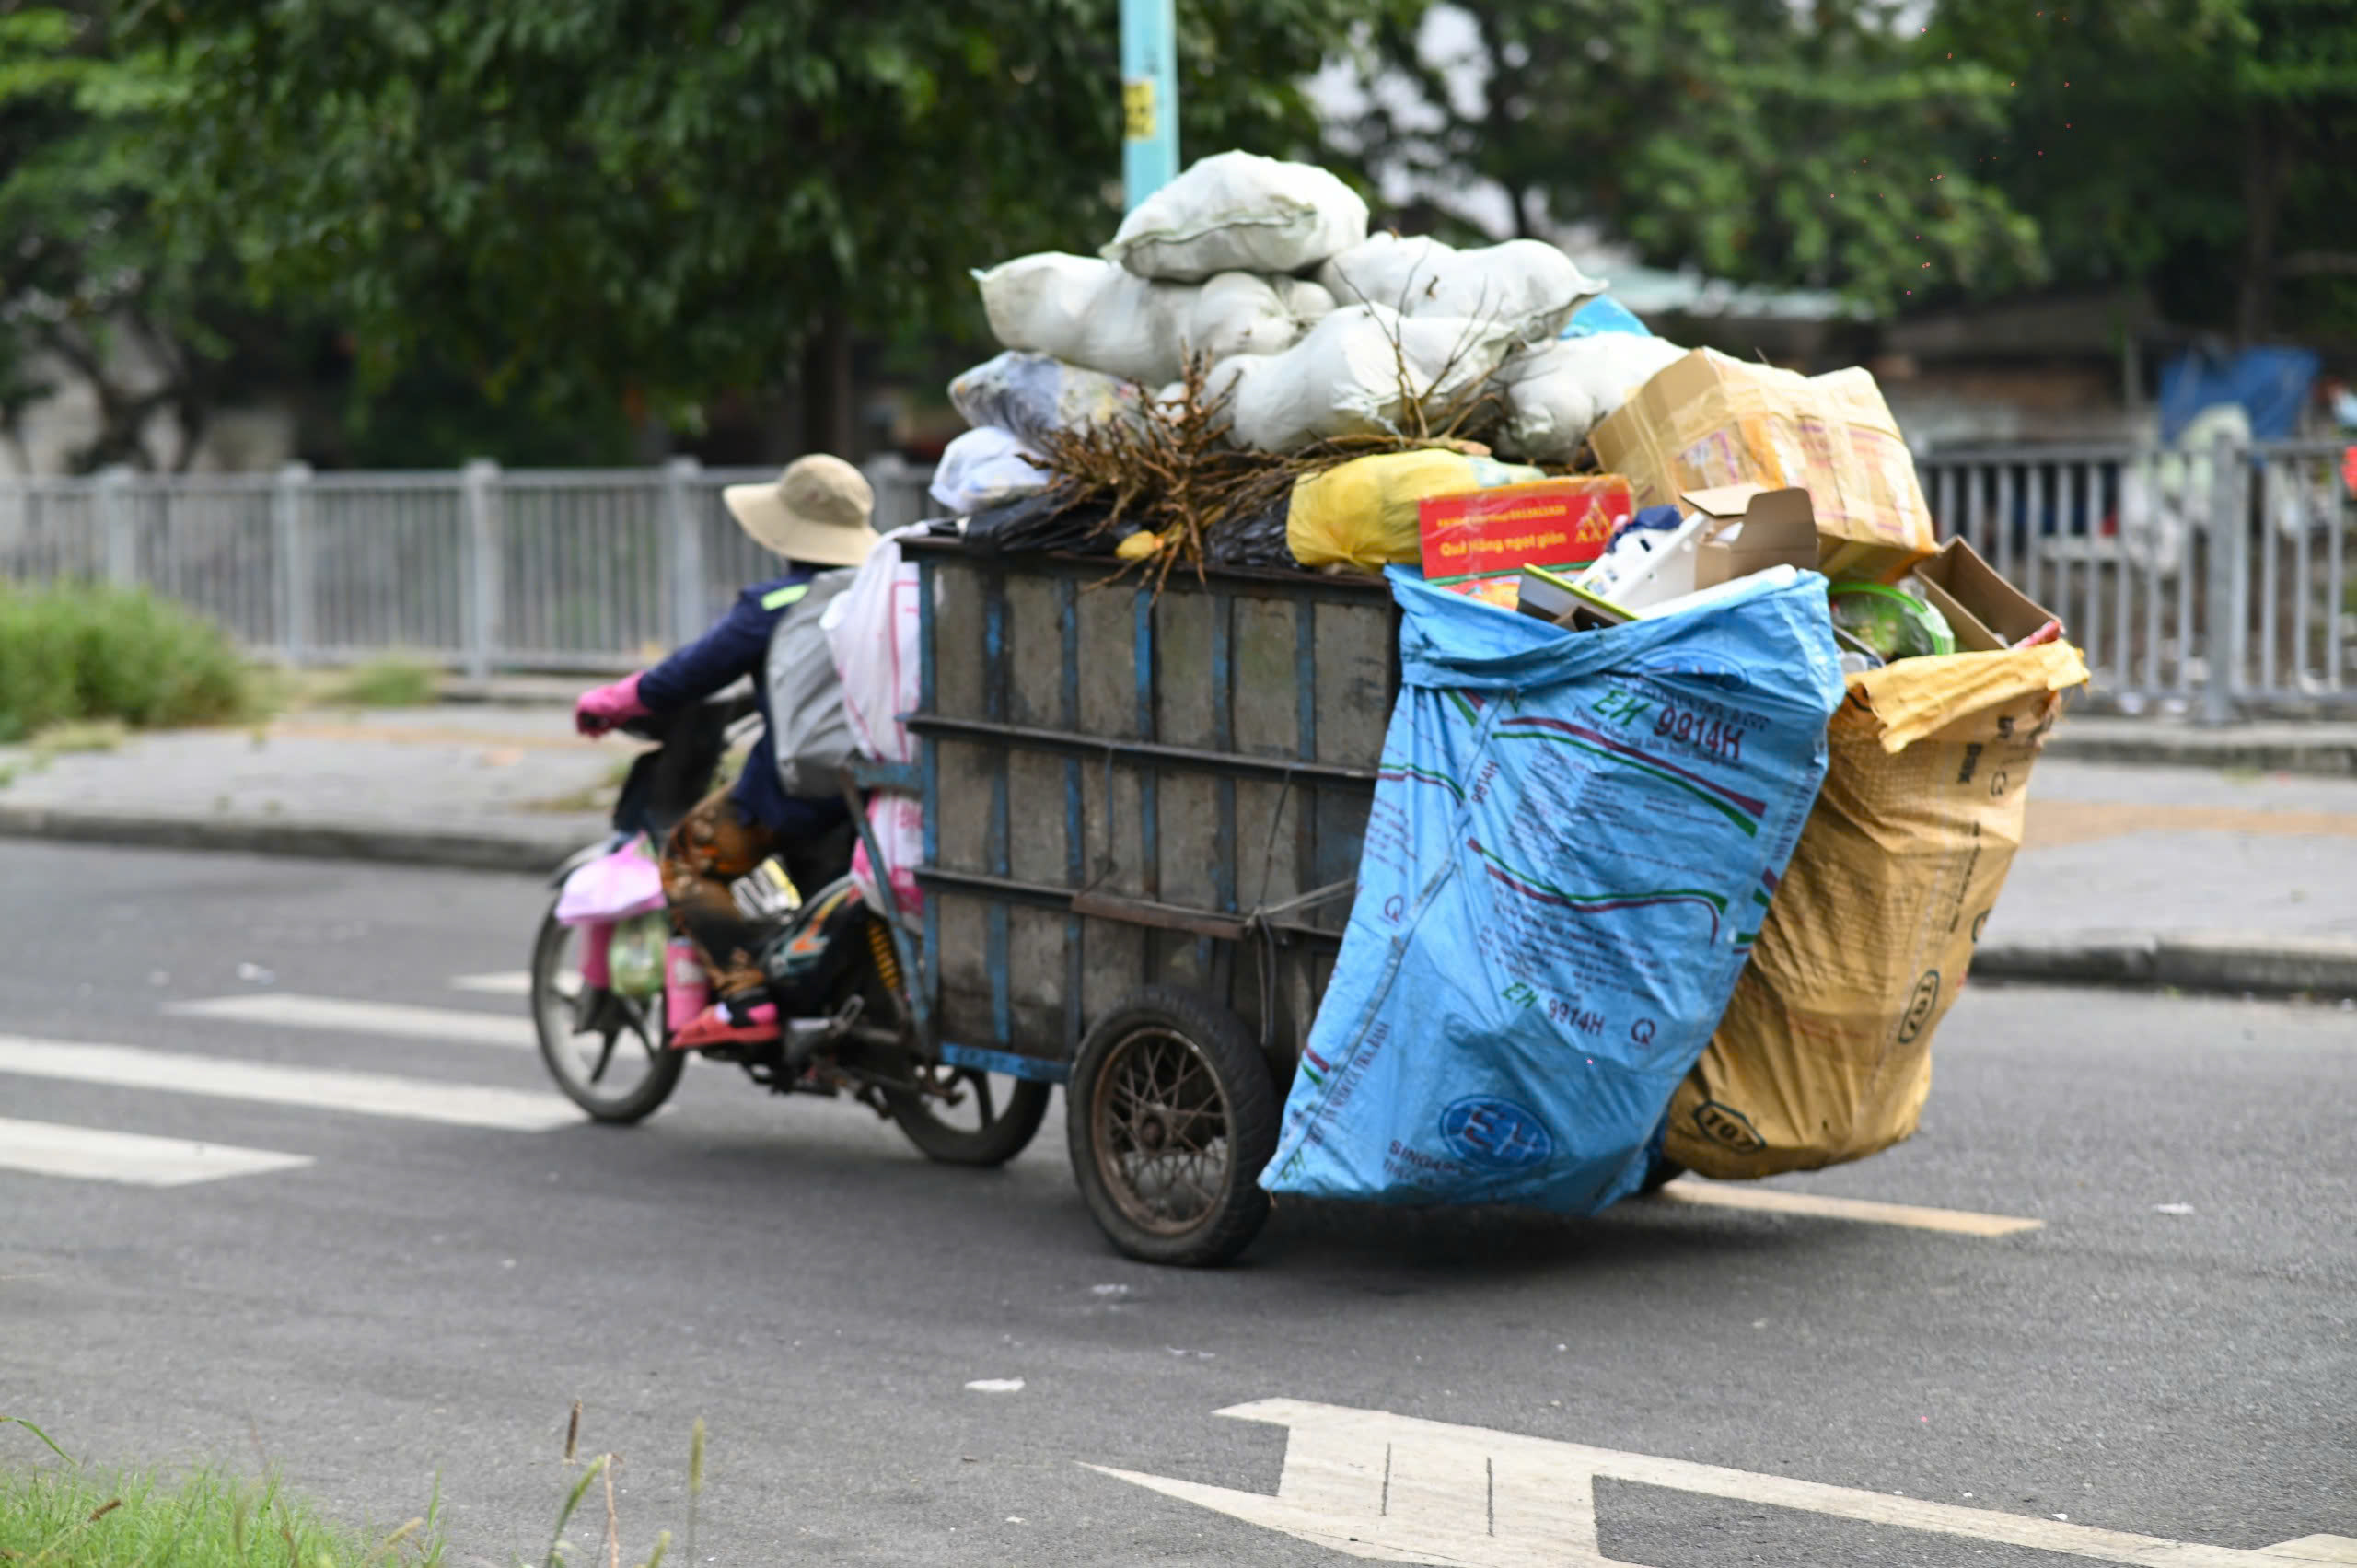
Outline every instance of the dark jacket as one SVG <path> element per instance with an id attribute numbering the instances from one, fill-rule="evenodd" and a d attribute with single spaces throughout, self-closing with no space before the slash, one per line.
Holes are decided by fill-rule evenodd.
<path id="1" fill-rule="evenodd" d="M 638 698 L 658 714 L 683 707 L 749 676 L 753 679 L 763 720 L 761 735 L 731 795 L 749 820 L 790 839 L 824 832 L 845 819 L 841 799 L 786 796 L 778 776 L 773 742 L 767 725 L 766 662 L 771 633 L 816 574 L 813 568 L 793 563 L 783 575 L 744 589 L 726 615 L 698 640 L 680 647 L 641 677 Z"/>

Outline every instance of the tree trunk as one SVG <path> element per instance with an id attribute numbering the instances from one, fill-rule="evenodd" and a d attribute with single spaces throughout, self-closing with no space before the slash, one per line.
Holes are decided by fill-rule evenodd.
<path id="1" fill-rule="evenodd" d="M 2277 264 L 2276 250 L 2283 191 L 2289 168 L 2280 135 L 2267 110 L 2257 110 L 2246 130 L 2244 195 L 2246 236 L 2239 274 L 2235 330 L 2236 340 L 2247 346 L 2271 333 Z"/>
<path id="2" fill-rule="evenodd" d="M 801 368 L 802 450 L 806 453 L 828 452 L 855 462 L 861 455 L 853 449 L 856 444 L 855 403 L 852 370 L 852 345 L 848 325 L 840 315 L 831 313 L 821 319 L 805 346 Z"/>

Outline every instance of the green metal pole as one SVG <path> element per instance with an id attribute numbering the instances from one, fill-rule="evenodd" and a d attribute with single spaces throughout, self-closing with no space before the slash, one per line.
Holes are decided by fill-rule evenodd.
<path id="1" fill-rule="evenodd" d="M 1175 0 L 1120 0 L 1120 14 L 1124 128 L 1123 166 L 1126 207 L 1132 208 L 1177 175 L 1178 168 L 1178 105 L 1176 64 Z"/>

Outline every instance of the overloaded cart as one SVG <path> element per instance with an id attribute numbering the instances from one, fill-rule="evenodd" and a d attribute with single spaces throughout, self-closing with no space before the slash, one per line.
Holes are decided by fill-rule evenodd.
<path id="1" fill-rule="evenodd" d="M 2084 664 L 2054 618 L 1933 528 L 1904 441 L 1866 371 L 1809 377 L 1660 343 L 1551 248 L 1525 240 L 1474 252 L 1367 233 L 1364 205 L 1324 172 L 1233 154 L 1207 160 L 1132 214 L 1105 258 L 1026 257 L 980 277 L 1004 354 L 958 379 L 951 395 L 975 424 L 935 482 L 948 520 L 896 535 L 876 574 L 906 592 L 877 658 L 837 655 L 857 708 L 908 715 L 870 750 L 911 794 L 869 803 L 870 899 L 900 912 L 922 1049 L 953 1070 L 1066 1084 L 1071 1152 L 1092 1213 L 1124 1252 L 1158 1262 L 1214 1263 L 1248 1244 L 1277 1194 L 1399 1203 L 1508 1203 L 1588 1214 L 1680 1173 L 1738 1179 L 1864 1157 L 1909 1135 L 1930 1087 L 1930 1050 L 2019 842 L 2028 770 Z"/>
<path id="2" fill-rule="evenodd" d="M 1225 569 L 1173 577 L 1162 591 L 1104 584 L 1104 562 L 1082 557 L 981 558 L 953 540 L 905 545 L 921 575 L 923 703 L 908 726 L 920 739 L 924 803 L 921 981 L 946 1062 L 1033 1080 L 1066 1081 L 1074 1167 L 1095 1217 L 1122 1250 L 1155 1261 L 1207 1262 L 1234 1254 L 1258 1231 L 1268 1205 L 1257 1179 L 1277 1144 L 1279 1111 L 1342 942 L 1395 689 L 1397 611 L 1382 582 Z"/>

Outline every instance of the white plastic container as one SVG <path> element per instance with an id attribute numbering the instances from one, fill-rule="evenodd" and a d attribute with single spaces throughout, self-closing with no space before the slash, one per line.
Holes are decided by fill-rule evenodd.
<path id="1" fill-rule="evenodd" d="M 1713 519 L 1697 513 L 1671 530 L 1628 528 L 1621 532 L 1607 553 L 1574 580 L 1578 587 L 1627 610 L 1639 610 L 1696 592 L 1698 552 Z"/>

